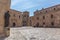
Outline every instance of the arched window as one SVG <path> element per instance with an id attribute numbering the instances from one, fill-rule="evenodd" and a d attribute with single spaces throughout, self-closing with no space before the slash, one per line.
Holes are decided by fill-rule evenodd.
<path id="1" fill-rule="evenodd" d="M 17 24 L 13 23 L 13 27 L 17 26 L 15 25 Z"/>
<path id="2" fill-rule="evenodd" d="M 43 25 L 45 25 L 45 22 L 43 22 Z"/>
<path id="3" fill-rule="evenodd" d="M 51 13 L 51 18 L 53 18 L 53 15 Z"/>
<path id="4" fill-rule="evenodd" d="M 51 22 L 51 25 L 54 26 L 54 22 Z"/>
<path id="5" fill-rule="evenodd" d="M 22 16 L 25 17 L 26 17 L 26 15 Z"/>
<path id="6" fill-rule="evenodd" d="M 43 19 L 45 19 L 45 16 L 43 16 Z"/>
<path id="7" fill-rule="evenodd" d="M 20 19 L 20 16 L 19 17 Z"/>
<path id="8" fill-rule="evenodd" d="M 39 17 L 37 17 L 37 20 L 39 20 Z"/>
<path id="9" fill-rule="evenodd" d="M 56 10 L 56 8 L 53 9 Z"/>

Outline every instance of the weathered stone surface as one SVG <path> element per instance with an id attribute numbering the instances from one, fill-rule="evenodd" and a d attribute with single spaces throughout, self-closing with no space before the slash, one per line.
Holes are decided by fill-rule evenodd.
<path id="1" fill-rule="evenodd" d="M 11 28 L 10 31 L 10 36 L 4 40 L 60 40 L 60 29 L 58 28 L 31 28 L 27 27 L 29 28 Z"/>
<path id="2" fill-rule="evenodd" d="M 4 35 L 5 35 L 4 30 L 4 22 L 5 22 L 4 18 L 5 12 L 9 11 L 10 9 L 10 1 L 12 0 L 0 0 L 0 37 Z"/>

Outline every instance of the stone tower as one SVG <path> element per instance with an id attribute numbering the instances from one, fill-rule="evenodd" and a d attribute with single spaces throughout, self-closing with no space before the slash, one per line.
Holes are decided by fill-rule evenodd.
<path id="1" fill-rule="evenodd" d="M 30 12 L 27 11 L 23 12 L 23 21 L 22 26 L 28 26 L 28 25 L 29 13 Z"/>
<path id="2" fill-rule="evenodd" d="M 4 22 L 4 16 L 7 11 L 9 11 L 10 7 L 11 0 L 0 0 L 0 34 L 1 36 L 4 32 L 4 24 L 5 20 Z"/>

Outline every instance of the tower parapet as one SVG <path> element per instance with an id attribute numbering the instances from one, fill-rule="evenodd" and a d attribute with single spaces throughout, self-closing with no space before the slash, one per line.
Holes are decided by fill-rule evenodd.
<path id="1" fill-rule="evenodd" d="M 47 8 L 44 9 L 43 7 L 41 10 L 36 10 L 34 13 L 34 15 L 38 15 L 44 13 L 42 14 L 47 13 L 55 12 L 60 10 L 60 4 L 58 5 Z"/>
<path id="2" fill-rule="evenodd" d="M 23 26 L 28 26 L 29 14 L 29 13 L 30 12 L 26 11 L 24 12 L 23 13 Z"/>

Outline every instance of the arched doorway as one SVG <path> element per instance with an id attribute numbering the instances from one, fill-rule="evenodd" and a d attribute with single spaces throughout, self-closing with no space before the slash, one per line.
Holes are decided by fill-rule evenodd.
<path id="1" fill-rule="evenodd" d="M 13 23 L 13 27 L 17 26 L 15 25 L 17 24 Z"/>
<path id="2" fill-rule="evenodd" d="M 39 23 L 38 23 L 33 27 L 39 27 Z"/>
<path id="3" fill-rule="evenodd" d="M 4 16 L 5 24 L 4 22 L 4 27 L 8 27 L 9 25 L 9 20 L 10 16 L 9 11 L 7 11 Z"/>
<path id="4" fill-rule="evenodd" d="M 37 22 L 36 27 L 39 27 L 39 23 L 38 24 Z"/>

